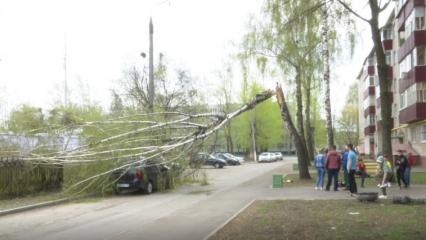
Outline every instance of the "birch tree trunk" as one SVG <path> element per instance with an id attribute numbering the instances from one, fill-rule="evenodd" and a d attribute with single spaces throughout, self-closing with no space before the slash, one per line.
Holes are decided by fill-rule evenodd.
<path id="1" fill-rule="evenodd" d="M 313 135 L 314 137 L 314 134 L 313 129 L 311 123 L 311 78 L 307 78 L 307 85 L 305 89 L 306 93 L 305 115 L 306 136 L 306 142 L 308 153 L 309 158 L 308 165 L 314 159 L 315 147 Z"/>
<path id="2" fill-rule="evenodd" d="M 322 18 L 323 22 L 322 27 L 322 46 L 323 68 L 324 66 L 323 75 L 323 79 L 325 86 L 325 107 L 326 117 L 327 139 L 327 143 L 330 148 L 334 143 L 334 138 L 332 120 L 331 110 L 330 93 L 330 74 L 329 59 L 328 36 L 329 27 L 328 22 L 328 17 L 327 0 L 322 7 Z"/>
<path id="3" fill-rule="evenodd" d="M 297 128 L 299 131 L 300 138 L 304 145 L 306 145 L 305 133 L 304 126 L 303 109 L 302 90 L 302 82 L 301 78 L 300 67 L 296 67 L 296 78 L 295 76 L 296 84 L 296 109 L 297 107 L 296 114 Z"/>

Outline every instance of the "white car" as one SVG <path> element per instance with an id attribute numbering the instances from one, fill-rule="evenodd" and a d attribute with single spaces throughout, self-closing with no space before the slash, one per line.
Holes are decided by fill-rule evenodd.
<path id="1" fill-rule="evenodd" d="M 264 152 L 259 155 L 258 162 L 272 162 L 276 160 L 275 155 L 275 154 L 268 152 Z"/>
<path id="2" fill-rule="evenodd" d="M 272 153 L 274 154 L 276 160 L 283 160 L 283 156 L 281 152 L 276 152 Z"/>

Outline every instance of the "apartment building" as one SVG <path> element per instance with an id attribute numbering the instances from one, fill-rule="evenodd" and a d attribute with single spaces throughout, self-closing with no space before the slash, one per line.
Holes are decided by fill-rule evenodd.
<path id="1" fill-rule="evenodd" d="M 395 3 L 394 9 L 388 19 L 387 23 L 382 28 L 382 46 L 385 52 L 388 67 L 387 80 L 391 81 L 392 117 L 392 143 L 394 156 L 398 154 L 398 150 L 413 153 L 416 164 L 426 166 L 426 27 L 425 23 L 426 7 L 426 0 L 400 0 Z M 359 103 L 360 143 L 359 148 L 360 152 L 370 156 L 374 156 L 381 151 L 381 142 L 382 120 L 380 112 L 380 92 L 374 51 L 372 50 L 365 60 L 357 79 L 359 86 Z"/>

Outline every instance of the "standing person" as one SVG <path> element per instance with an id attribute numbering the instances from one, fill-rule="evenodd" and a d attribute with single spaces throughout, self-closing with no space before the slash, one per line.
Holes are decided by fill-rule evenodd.
<path id="1" fill-rule="evenodd" d="M 401 190 L 401 179 L 404 184 L 405 187 L 407 187 L 407 183 L 404 176 L 406 167 L 407 167 L 407 163 L 408 161 L 406 157 L 404 156 L 402 151 L 399 151 L 400 154 L 399 155 L 395 162 L 396 169 L 396 173 L 398 185 L 400 188 Z"/>
<path id="2" fill-rule="evenodd" d="M 355 178 L 356 168 L 357 160 L 357 156 L 353 150 L 353 145 L 351 144 L 347 144 L 348 152 L 347 168 L 349 181 L 349 190 L 351 194 L 351 196 L 354 196 L 357 192 L 357 188 Z"/>
<path id="3" fill-rule="evenodd" d="M 345 190 L 349 190 L 349 183 L 348 172 L 346 166 L 347 166 L 348 150 L 346 145 L 343 153 L 342 156 L 342 167 L 344 180 L 345 186 Z"/>
<path id="4" fill-rule="evenodd" d="M 408 153 L 407 162 L 407 166 L 405 170 L 405 178 L 407 185 L 407 187 L 409 187 L 411 182 L 410 179 L 411 181 L 411 169 L 414 163 L 414 158 L 411 152 Z"/>
<path id="5" fill-rule="evenodd" d="M 338 176 L 339 170 L 341 166 L 341 158 L 339 154 L 336 150 L 336 146 L 334 144 L 330 149 L 327 154 L 326 161 L 326 166 L 325 164 L 327 171 L 328 179 L 326 187 L 326 191 L 329 191 L 332 179 L 333 177 L 334 179 L 334 191 L 338 191 Z"/>
<path id="6" fill-rule="evenodd" d="M 382 181 L 379 187 L 381 188 L 382 194 L 382 195 L 378 197 L 381 199 L 386 199 L 387 197 L 387 193 L 386 189 L 391 186 L 390 182 L 393 176 L 393 173 L 391 161 L 388 157 L 387 154 L 384 154 L 383 157 L 383 162 L 381 165 L 383 172 L 383 176 Z"/>
<path id="7" fill-rule="evenodd" d="M 325 160 L 324 149 L 321 149 L 319 153 L 315 156 L 314 160 L 314 164 L 317 170 L 317 177 L 316 181 L 315 190 L 320 190 L 318 189 L 324 190 L 324 185 L 325 167 Z"/>
<path id="8" fill-rule="evenodd" d="M 365 179 L 367 175 L 367 172 L 365 163 L 364 163 L 362 158 L 360 157 L 359 157 L 357 165 L 357 170 L 359 174 L 359 175 L 361 178 L 361 187 L 364 188 Z"/>

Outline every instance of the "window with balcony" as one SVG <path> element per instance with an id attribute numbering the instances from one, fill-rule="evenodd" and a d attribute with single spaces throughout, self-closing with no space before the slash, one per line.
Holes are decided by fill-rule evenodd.
<path id="1" fill-rule="evenodd" d="M 414 12 L 415 16 L 415 30 L 424 30 L 425 28 L 425 7 L 417 6 L 419 7 L 416 7 Z"/>
<path id="2" fill-rule="evenodd" d="M 416 143 L 417 141 L 417 127 L 412 127 L 414 128 L 410 128 L 409 135 L 409 136 L 408 140 L 412 142 L 412 143 Z"/>
<path id="3" fill-rule="evenodd" d="M 369 86 L 374 86 L 375 81 L 375 77 L 373 76 L 369 76 Z"/>
<path id="4" fill-rule="evenodd" d="M 426 102 L 426 82 L 421 82 L 414 84 L 418 86 L 416 86 L 417 94 L 417 102 Z"/>
<path id="5" fill-rule="evenodd" d="M 368 119 L 369 125 L 375 125 L 376 120 L 375 122 L 375 116 L 371 114 L 369 116 L 368 114 Z"/>
<path id="6" fill-rule="evenodd" d="M 421 131 L 420 135 L 421 141 L 422 143 L 426 142 L 426 125 L 422 125 L 424 126 L 421 126 Z"/>
<path id="7" fill-rule="evenodd" d="M 404 91 L 404 92 L 400 94 L 400 109 L 403 109 L 407 107 L 406 102 L 407 104 L 406 95 L 406 91 Z"/>
<path id="8" fill-rule="evenodd" d="M 386 51 L 385 54 L 385 60 L 387 65 L 392 66 L 392 52 L 390 51 Z"/>
<path id="9" fill-rule="evenodd" d="M 425 46 L 421 46 L 423 47 L 419 47 L 415 48 L 416 56 L 417 56 L 416 59 L 416 65 L 426 65 L 426 56 L 425 52 L 426 50 Z"/>
<path id="10" fill-rule="evenodd" d="M 382 31 L 382 40 L 388 40 L 393 38 L 393 33 L 392 28 L 388 27 L 386 29 L 385 27 Z"/>

